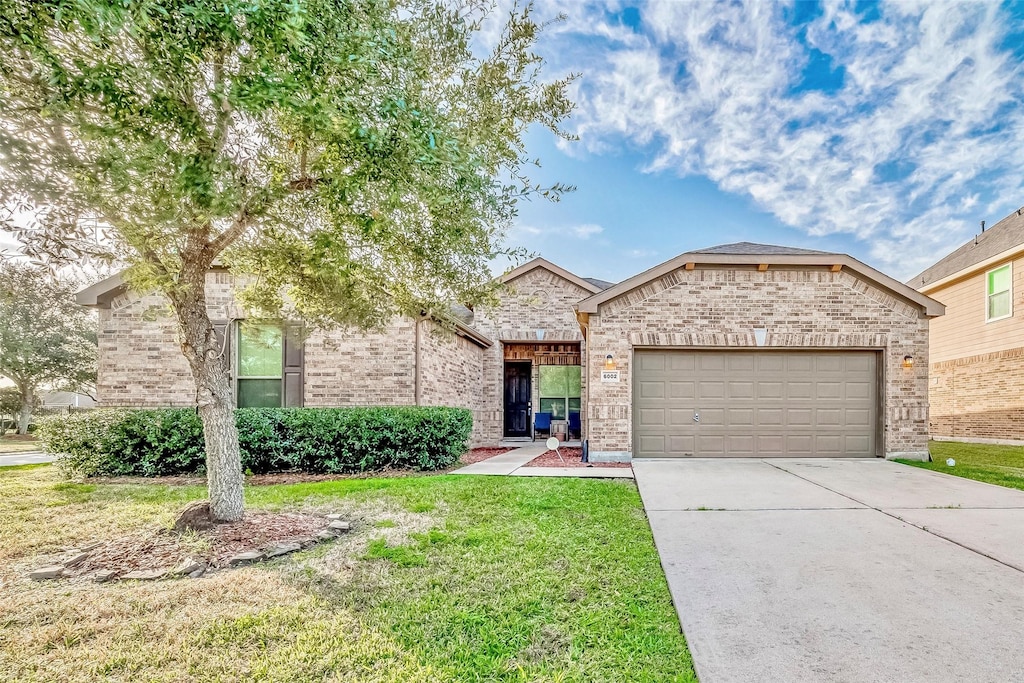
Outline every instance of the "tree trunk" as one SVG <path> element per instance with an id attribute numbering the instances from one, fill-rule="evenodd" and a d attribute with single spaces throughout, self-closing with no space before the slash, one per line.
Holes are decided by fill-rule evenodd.
<path id="1" fill-rule="evenodd" d="M 230 380 L 226 366 L 221 357 L 222 351 L 206 308 L 205 285 L 207 267 L 186 261 L 179 277 L 180 290 L 171 295 L 171 300 L 178 320 L 182 351 L 190 365 L 196 386 L 198 411 L 203 426 L 206 455 L 207 480 L 211 514 L 216 521 L 233 521 L 241 518 L 244 512 L 243 477 Z"/>
<path id="2" fill-rule="evenodd" d="M 19 414 L 17 434 L 24 435 L 28 434 L 28 428 L 30 423 L 33 410 L 34 398 L 35 400 L 34 392 L 29 388 L 23 388 L 21 391 L 21 406 Z"/>

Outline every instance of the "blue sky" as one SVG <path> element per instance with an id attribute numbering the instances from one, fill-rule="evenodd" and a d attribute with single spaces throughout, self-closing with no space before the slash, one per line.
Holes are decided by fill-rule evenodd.
<path id="1" fill-rule="evenodd" d="M 1015 3 L 915 1 L 888 3 L 653 0 L 640 5 L 582 0 L 536 0 L 536 17 L 545 21 L 564 11 L 566 19 L 547 28 L 538 46 L 548 77 L 580 72 L 570 94 L 579 107 L 565 128 L 580 138 L 569 144 L 540 129 L 529 131 L 529 153 L 542 159 L 537 181 L 575 184 L 579 190 L 555 205 L 540 199 L 524 204 L 508 240 L 582 275 L 619 281 L 687 250 L 736 241 L 772 243 L 848 253 L 902 280 L 910 277 L 976 234 L 981 219 L 992 224 L 1024 204 L 1024 0 Z M 514 0 L 497 0 L 496 19 L 485 25 L 482 45 L 493 39 L 498 18 L 506 16 Z"/>
<path id="2" fill-rule="evenodd" d="M 568 19 L 548 29 L 539 46 L 548 76 L 580 71 L 571 93 L 579 107 L 567 127 L 580 141 L 563 143 L 544 131 L 530 131 L 530 154 L 543 160 L 537 180 L 575 184 L 579 189 L 555 205 L 539 199 L 524 205 L 508 239 L 581 275 L 618 281 L 687 250 L 735 241 L 750 241 L 845 252 L 905 280 L 972 237 L 983 219 L 991 225 L 1024 204 L 1024 78 L 1024 3 L 710 2 L 656 1 L 639 5 L 579 2 L 537 2 L 541 19 L 565 11 Z"/>

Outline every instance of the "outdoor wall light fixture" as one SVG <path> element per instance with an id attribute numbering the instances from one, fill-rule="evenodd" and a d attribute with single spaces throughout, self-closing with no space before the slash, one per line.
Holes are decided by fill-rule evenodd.
<path id="1" fill-rule="evenodd" d="M 604 364 L 604 370 L 616 370 L 616 365 L 612 354 L 608 354 L 605 359 Z"/>
<path id="2" fill-rule="evenodd" d="M 914 365 L 914 360 L 913 356 L 909 355 L 905 355 L 902 363 L 902 367 L 908 369 L 912 369 Z"/>

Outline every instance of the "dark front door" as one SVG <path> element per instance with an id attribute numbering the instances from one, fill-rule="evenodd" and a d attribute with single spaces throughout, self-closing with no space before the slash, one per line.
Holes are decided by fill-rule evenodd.
<path id="1" fill-rule="evenodd" d="M 531 362 L 511 362 L 505 364 L 504 395 L 504 437 L 524 437 L 530 435 L 531 392 Z"/>

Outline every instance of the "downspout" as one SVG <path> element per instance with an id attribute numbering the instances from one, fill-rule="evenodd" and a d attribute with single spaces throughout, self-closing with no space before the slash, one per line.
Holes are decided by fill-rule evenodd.
<path id="1" fill-rule="evenodd" d="M 422 405 L 421 368 L 421 324 L 425 318 L 422 317 L 415 322 L 414 372 L 414 403 L 417 407 Z M 423 311 L 420 316 L 424 316 Z"/>

